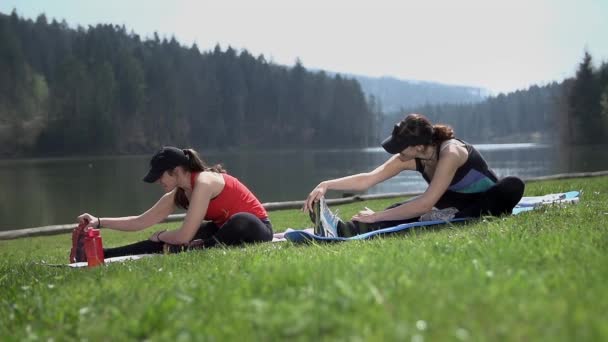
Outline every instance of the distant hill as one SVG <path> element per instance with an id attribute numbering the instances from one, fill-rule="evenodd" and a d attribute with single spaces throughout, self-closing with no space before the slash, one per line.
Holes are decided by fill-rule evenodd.
<path id="1" fill-rule="evenodd" d="M 398 111 L 402 108 L 411 108 L 421 106 L 428 104 L 465 104 L 478 103 L 483 101 L 490 95 L 488 89 L 467 86 L 447 85 L 435 82 L 404 80 L 391 77 L 372 77 L 356 75 L 347 75 L 358 80 L 363 90 L 367 96 L 374 95 L 380 102 L 382 111 L 386 113 Z"/>

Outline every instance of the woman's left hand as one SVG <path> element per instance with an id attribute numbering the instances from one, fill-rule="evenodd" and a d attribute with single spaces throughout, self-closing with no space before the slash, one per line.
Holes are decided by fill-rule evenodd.
<path id="1" fill-rule="evenodd" d="M 365 223 L 372 223 L 376 221 L 375 216 L 375 212 L 369 208 L 365 207 L 365 209 L 361 211 L 357 214 L 352 217 L 352 220 Z"/>

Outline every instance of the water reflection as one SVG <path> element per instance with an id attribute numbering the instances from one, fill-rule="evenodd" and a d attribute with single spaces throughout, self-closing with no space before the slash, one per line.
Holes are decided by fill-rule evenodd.
<path id="1" fill-rule="evenodd" d="M 103 216 L 123 216 L 137 214 L 152 206 L 162 194 L 160 186 L 143 183 L 141 179 L 147 170 L 148 156 L 129 156 L 123 157 L 0 161 L 0 230 L 4 230 L 73 222 L 78 214 L 86 211 Z M 304 199 L 314 186 L 323 180 L 371 170 L 390 157 L 380 148 L 304 151 L 295 150 L 201 153 L 208 163 L 221 162 L 229 172 L 239 178 L 264 202 Z M 608 170 L 607 145 L 564 148 L 547 145 L 525 144 L 476 145 L 499 176 L 513 175 L 526 178 L 559 173 Z M 416 172 L 403 172 L 397 176 L 370 189 L 369 193 L 421 191 L 427 187 L 424 181 Z M 331 192 L 330 197 L 341 197 L 341 192 Z"/>

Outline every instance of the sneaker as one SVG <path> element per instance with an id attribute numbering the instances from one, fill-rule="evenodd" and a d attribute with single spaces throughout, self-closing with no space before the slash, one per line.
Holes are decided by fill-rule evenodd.
<path id="1" fill-rule="evenodd" d="M 86 234 L 85 229 L 87 225 L 86 222 L 78 225 L 72 232 L 72 247 L 70 252 L 69 261 L 71 263 L 79 262 L 83 262 L 87 261 L 84 244 Z"/>
<path id="2" fill-rule="evenodd" d="M 457 208 L 449 207 L 441 210 L 435 209 L 422 215 L 419 220 L 420 222 L 427 221 L 448 221 L 454 218 L 457 213 L 459 212 Z"/>
<path id="3" fill-rule="evenodd" d="M 320 236 L 331 237 L 338 237 L 338 223 L 341 221 L 339 217 L 330 210 L 325 201 L 323 196 L 319 201 L 319 208 L 320 224 L 322 228 L 323 233 L 324 234 Z"/>

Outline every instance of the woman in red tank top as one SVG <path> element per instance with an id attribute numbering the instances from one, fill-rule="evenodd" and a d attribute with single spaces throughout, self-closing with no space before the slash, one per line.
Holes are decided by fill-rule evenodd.
<path id="1" fill-rule="evenodd" d="M 211 247 L 219 244 L 226 245 L 271 241 L 273 236 L 272 227 L 266 211 L 260 202 L 250 190 L 237 179 L 227 174 L 220 165 L 209 167 L 202 161 L 197 152 L 191 149 L 181 149 L 174 147 L 162 147 L 150 160 L 150 170 L 144 178 L 145 182 L 159 184 L 165 192 L 159 201 L 147 211 L 137 216 L 105 218 L 96 217 L 87 213 L 80 215 L 77 220 L 81 223 L 87 222 L 87 227 L 132 231 L 142 230 L 161 222 L 178 207 L 188 210 L 180 228 L 172 231 L 156 231 L 148 240 L 121 247 L 104 249 L 105 257 L 181 251 L 191 248 Z"/>

